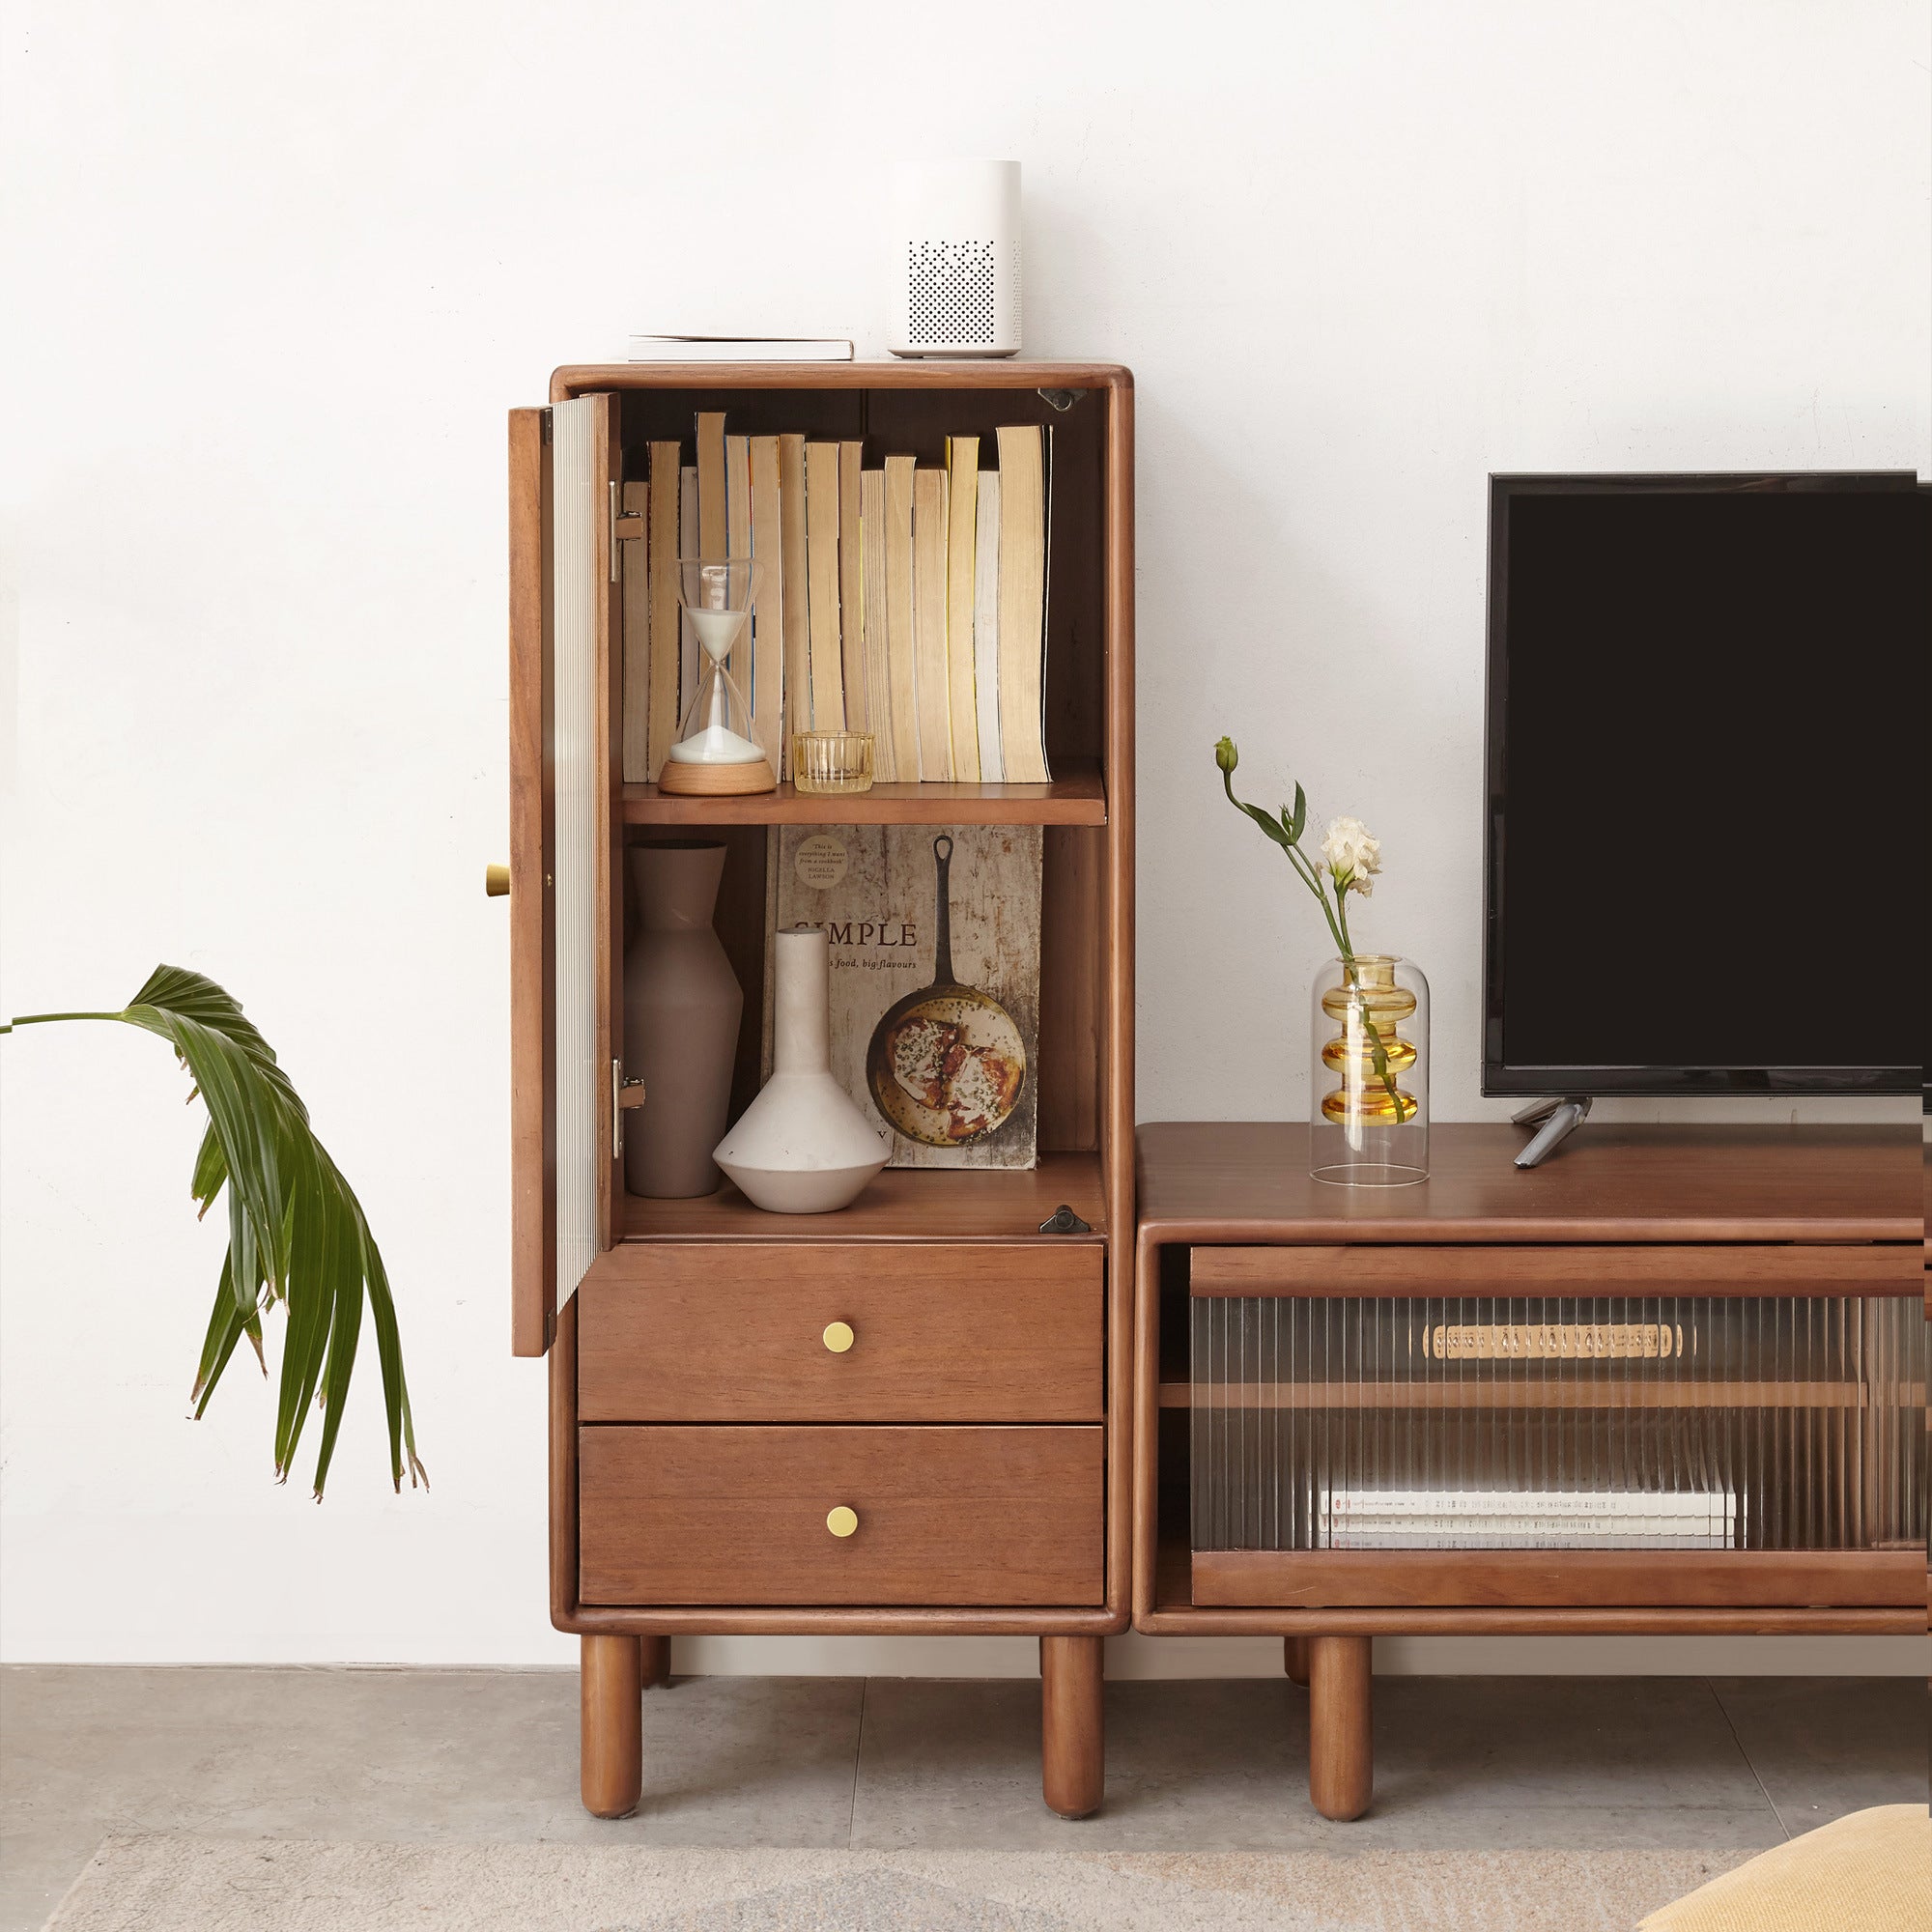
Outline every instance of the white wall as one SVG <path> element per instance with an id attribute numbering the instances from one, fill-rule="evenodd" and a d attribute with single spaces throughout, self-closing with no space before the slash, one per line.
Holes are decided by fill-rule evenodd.
<path id="1" fill-rule="evenodd" d="M 503 411 L 541 399 L 554 363 L 616 355 L 632 327 L 881 334 L 866 211 L 877 165 L 950 129 L 1026 163 L 1029 350 L 1122 358 L 1140 380 L 1142 1117 L 1299 1115 L 1302 998 L 1320 931 L 1273 855 L 1219 801 L 1208 748 L 1232 729 L 1261 797 L 1300 775 L 1321 813 L 1359 810 L 1384 838 L 1388 870 L 1363 931 L 1421 958 L 1435 982 L 1438 1111 L 1482 1116 L 1474 1082 L 1484 474 L 1490 468 L 1928 466 L 1927 13 L 1923 0 L 1630 0 L 1614 9 L 1400 0 L 1206 10 L 988 0 L 976 15 L 882 4 L 218 4 L 23 0 L 4 44 L 5 329 L 4 912 L 0 1011 L 120 1005 L 163 958 L 214 974 L 266 1028 L 371 1212 L 400 1292 L 431 1494 L 385 1495 L 373 1386 L 359 1391 L 327 1506 L 269 1482 L 270 1397 L 240 1370 L 200 1427 L 181 1420 L 222 1236 L 193 1222 L 185 1189 L 198 1128 L 158 1043 L 117 1028 L 41 1028 L 4 1040 L 5 1648 L 13 1658 L 567 1661 L 544 1614 L 542 1371 L 506 1353 L 504 911 L 479 886 L 505 842 Z M 690 1645 L 688 1667 L 1025 1669 L 1026 1645 Z M 1917 1668 L 1915 1647 L 1510 1647 L 1503 1663 L 1892 1665 Z M 1117 1645 L 1117 1669 L 1274 1668 L 1270 1646 Z M 1388 1665 L 1494 1663 L 1495 1650 L 1389 1646 Z"/>

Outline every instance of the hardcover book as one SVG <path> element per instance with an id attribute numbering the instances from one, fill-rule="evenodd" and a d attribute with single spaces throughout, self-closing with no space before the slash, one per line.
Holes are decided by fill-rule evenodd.
<path id="1" fill-rule="evenodd" d="M 769 1074 L 772 1049 L 770 935 L 802 924 L 825 927 L 830 941 L 830 1042 L 833 1072 L 872 1122 L 891 1135 L 893 1167 L 1031 1168 L 1037 1164 L 1037 1073 L 1042 834 L 1038 826 L 931 826 L 774 827 L 768 839 L 768 961 L 763 1062 Z"/>

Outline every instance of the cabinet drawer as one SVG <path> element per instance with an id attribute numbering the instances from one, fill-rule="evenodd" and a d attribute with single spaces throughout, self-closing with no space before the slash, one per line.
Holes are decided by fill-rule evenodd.
<path id="1" fill-rule="evenodd" d="M 844 1245 L 795 1243 L 641 1247 L 607 1257 L 580 1290 L 579 1414 L 583 1422 L 717 1421 L 1083 1422 L 1102 1417 L 1102 1250 L 1089 1245 L 895 1243 Z"/>
<path id="2" fill-rule="evenodd" d="M 1103 1433 L 1099 1428 L 676 1427 L 592 1425 L 580 1429 L 581 1600 L 587 1604 L 694 1605 L 1085 1605 L 1103 1601 Z M 842 1508 L 857 1519 L 848 1535 L 835 1534 L 827 1516 Z"/>

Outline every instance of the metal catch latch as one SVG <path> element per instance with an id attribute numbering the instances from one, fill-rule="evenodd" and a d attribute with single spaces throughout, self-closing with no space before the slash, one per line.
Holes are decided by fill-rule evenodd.
<path id="1" fill-rule="evenodd" d="M 1092 1232 L 1091 1224 L 1078 1215 L 1069 1205 L 1063 1203 L 1050 1217 L 1039 1225 L 1039 1232 L 1043 1234 L 1065 1235 L 1084 1235 Z"/>

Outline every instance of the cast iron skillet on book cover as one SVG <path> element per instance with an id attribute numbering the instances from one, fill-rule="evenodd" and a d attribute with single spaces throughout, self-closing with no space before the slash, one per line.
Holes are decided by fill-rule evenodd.
<path id="1" fill-rule="evenodd" d="M 898 1133 L 923 1145 L 938 1148 L 965 1147 L 995 1132 L 1012 1114 L 1026 1079 L 1026 1053 L 1018 1027 L 1003 1005 L 986 993 L 956 981 L 951 944 L 950 871 L 954 840 L 942 834 L 933 841 L 937 879 L 935 981 L 898 1001 L 885 1012 L 872 1033 L 867 1055 L 867 1081 L 878 1111 Z"/>

